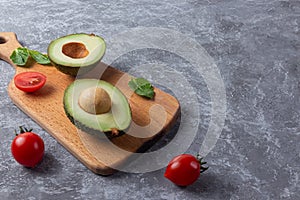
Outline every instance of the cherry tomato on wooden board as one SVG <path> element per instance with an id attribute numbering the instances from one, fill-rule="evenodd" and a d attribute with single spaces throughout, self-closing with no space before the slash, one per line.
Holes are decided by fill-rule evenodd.
<path id="1" fill-rule="evenodd" d="M 21 125 L 20 130 L 20 134 L 15 134 L 17 135 L 14 139 L 11 145 L 11 151 L 13 156 L 18 163 L 26 167 L 28 167 L 33 168 L 34 167 L 41 162 L 42 159 L 44 154 L 44 143 L 40 136 L 32 132 L 31 133 L 32 129 L 28 130 L 25 127 L 24 129 Z"/>
<path id="2" fill-rule="evenodd" d="M 46 81 L 46 76 L 38 72 L 24 72 L 17 74 L 14 78 L 14 82 L 16 87 L 21 90 L 25 92 L 34 92 L 38 90 L 43 87 Z"/>
<path id="3" fill-rule="evenodd" d="M 196 181 L 199 177 L 201 173 L 208 169 L 208 167 L 203 167 L 202 165 L 206 164 L 206 162 L 202 162 L 202 158 L 199 158 L 199 156 L 196 157 L 192 155 L 188 154 L 182 154 L 173 158 L 169 163 L 166 169 L 164 176 L 175 184 L 179 186 L 186 186 L 190 185 Z"/>

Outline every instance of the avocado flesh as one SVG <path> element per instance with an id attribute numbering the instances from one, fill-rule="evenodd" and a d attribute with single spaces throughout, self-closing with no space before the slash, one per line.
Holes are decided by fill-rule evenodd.
<path id="1" fill-rule="evenodd" d="M 128 128 L 131 122 L 131 113 L 129 105 L 126 98 L 119 89 L 115 87 L 109 83 L 101 80 L 93 79 L 77 79 L 65 90 L 64 99 L 63 97 L 64 108 L 67 115 L 76 126 L 81 129 L 87 130 L 91 130 L 92 134 L 96 131 L 105 132 L 109 132 L 115 129 L 122 131 Z M 85 90 L 92 87 L 99 87 L 105 90 L 108 94 L 112 102 L 111 108 L 109 112 L 102 114 L 92 114 L 85 111 L 80 107 L 79 103 L 79 98 L 81 93 Z"/>
<path id="2" fill-rule="evenodd" d="M 83 74 L 92 69 L 97 65 L 105 54 L 106 46 L 104 39 L 99 36 L 93 34 L 89 34 L 81 33 L 79 34 L 73 34 L 62 37 L 52 41 L 48 47 L 48 56 L 49 58 L 57 69 L 66 74 L 75 76 L 78 74 Z M 68 45 L 71 46 L 68 52 L 77 52 L 80 46 L 84 46 L 88 53 L 83 57 L 74 57 L 65 53 L 64 47 L 69 44 L 79 44 L 77 45 Z"/>

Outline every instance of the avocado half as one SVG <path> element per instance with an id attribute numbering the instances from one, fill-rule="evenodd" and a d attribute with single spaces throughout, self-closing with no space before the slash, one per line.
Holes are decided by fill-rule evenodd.
<path id="1" fill-rule="evenodd" d="M 83 74 L 95 67 L 99 62 L 105 54 L 106 46 L 104 39 L 102 37 L 92 34 L 78 33 L 80 34 L 73 34 L 61 37 L 53 41 L 49 44 L 47 52 L 49 58 L 57 69 L 66 74 L 74 76 L 78 74 Z"/>
<path id="2" fill-rule="evenodd" d="M 73 83 L 69 85 L 65 91 L 63 101 L 65 112 L 73 124 L 77 127 L 89 133 L 96 134 L 106 133 L 106 136 L 117 136 L 119 131 L 123 131 L 128 128 L 131 122 L 131 110 L 126 98 L 120 90 L 109 83 L 101 80 L 93 79 L 76 79 Z M 80 106 L 79 101 L 82 95 L 85 91 L 95 87 L 100 88 L 106 91 L 109 96 L 111 100 L 111 107 L 109 111 L 105 113 L 101 114 L 96 114 L 90 113 L 86 111 Z"/>

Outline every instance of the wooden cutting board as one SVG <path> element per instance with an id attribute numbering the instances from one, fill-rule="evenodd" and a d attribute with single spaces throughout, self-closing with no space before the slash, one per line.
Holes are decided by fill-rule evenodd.
<path id="1" fill-rule="evenodd" d="M 180 111 L 180 106 L 178 101 L 172 96 L 155 87 L 155 100 L 148 100 L 133 93 L 128 86 L 128 82 L 131 76 L 114 68 L 102 63 L 84 77 L 87 78 L 99 78 L 94 76 L 98 74 L 100 70 L 105 70 L 101 79 L 115 85 L 121 90 L 128 100 L 132 113 L 132 123 L 127 134 L 109 140 L 101 138 L 79 130 L 72 124 L 66 116 L 63 107 L 63 97 L 66 87 L 74 81 L 74 77 L 62 73 L 52 66 L 45 66 L 32 62 L 29 68 L 19 67 L 13 64 L 9 58 L 13 50 L 21 46 L 13 32 L 0 32 L 0 59 L 10 63 L 15 69 L 17 74 L 26 71 L 37 71 L 42 73 L 47 76 L 47 81 L 44 87 L 40 90 L 34 93 L 25 93 L 17 89 L 12 79 L 8 87 L 8 93 L 13 102 L 66 148 L 70 152 L 88 168 L 97 174 L 108 175 L 113 173 L 129 160 L 130 156 L 135 152 L 144 152 L 154 144 L 158 139 L 169 131 L 175 123 Z"/>

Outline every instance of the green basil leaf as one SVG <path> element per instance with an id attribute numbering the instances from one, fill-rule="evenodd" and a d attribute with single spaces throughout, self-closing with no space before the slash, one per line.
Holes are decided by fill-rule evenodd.
<path id="1" fill-rule="evenodd" d="M 28 49 L 27 48 L 20 47 L 16 49 L 15 49 L 11 55 L 10 58 L 14 64 L 21 66 L 24 66 L 26 63 L 28 59 L 29 55 Z"/>
<path id="2" fill-rule="evenodd" d="M 30 55 L 37 63 L 42 64 L 49 64 L 51 63 L 47 55 L 45 55 L 37 51 L 28 49 L 24 47 L 20 47 L 16 49 L 12 52 L 10 58 L 14 64 L 21 66 L 24 66 L 27 62 Z"/>
<path id="3" fill-rule="evenodd" d="M 136 79 L 131 79 L 128 84 L 130 88 L 134 91 L 138 88 L 138 83 L 137 85 Z"/>
<path id="4" fill-rule="evenodd" d="M 137 94 L 141 96 L 143 96 L 151 99 L 153 98 L 155 94 L 154 89 L 150 82 L 143 78 L 134 78 L 136 79 L 131 79 L 128 84 L 131 89 Z"/>
<path id="5" fill-rule="evenodd" d="M 151 85 L 146 79 L 142 78 L 136 78 L 135 80 L 138 85 L 141 86 L 146 86 L 151 87 Z"/>
<path id="6" fill-rule="evenodd" d="M 30 55 L 37 63 L 42 64 L 49 64 L 51 63 L 47 55 L 45 55 L 37 51 L 33 50 L 29 50 Z"/>
<path id="7" fill-rule="evenodd" d="M 144 96 L 148 98 L 152 99 L 154 95 L 154 90 L 150 88 L 140 89 L 139 87 L 136 91 L 135 89 L 135 93 L 141 96 Z"/>

